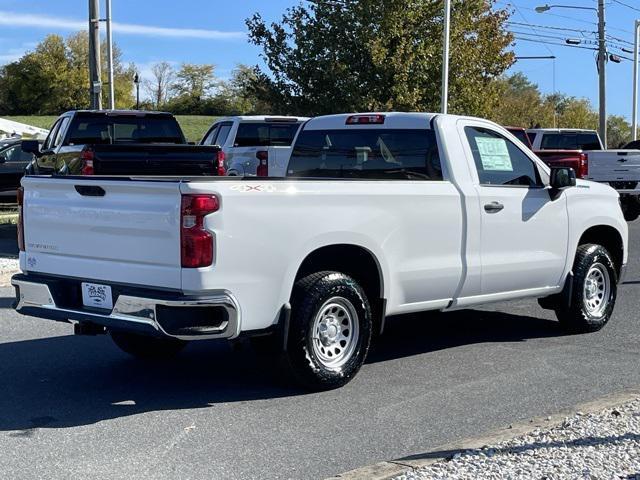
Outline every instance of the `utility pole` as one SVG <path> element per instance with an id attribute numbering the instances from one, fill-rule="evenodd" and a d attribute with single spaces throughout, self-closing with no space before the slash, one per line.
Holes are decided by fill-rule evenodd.
<path id="1" fill-rule="evenodd" d="M 599 87 L 599 133 L 605 148 L 607 148 L 607 120 L 606 97 L 606 73 L 607 51 L 606 45 L 605 0 L 598 0 L 598 36 L 599 40 L 598 59 Z"/>
<path id="2" fill-rule="evenodd" d="M 443 37 L 443 61 L 442 84 L 441 101 L 442 105 L 441 109 L 443 114 L 448 114 L 448 101 L 449 79 L 449 57 L 450 35 L 450 13 L 451 9 L 450 0 L 444 0 L 444 14 Z"/>
<path id="3" fill-rule="evenodd" d="M 634 52 L 633 85 L 632 130 L 632 137 L 634 141 L 637 140 L 638 118 L 638 68 L 640 44 L 640 20 L 636 20 L 634 30 Z"/>
<path id="4" fill-rule="evenodd" d="M 109 92 L 109 109 L 114 110 L 115 108 L 114 81 L 113 58 L 113 50 L 112 25 L 111 0 L 106 0 L 105 4 L 106 8 L 106 29 L 107 51 L 108 72 Z"/>
<path id="5" fill-rule="evenodd" d="M 89 0 L 89 61 L 90 89 L 91 109 L 102 109 L 101 88 L 101 75 L 100 52 L 99 23 L 99 0 Z"/>

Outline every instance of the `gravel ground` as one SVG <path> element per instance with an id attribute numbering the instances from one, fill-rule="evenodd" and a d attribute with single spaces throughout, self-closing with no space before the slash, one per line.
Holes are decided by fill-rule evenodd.
<path id="1" fill-rule="evenodd" d="M 17 259 L 7 258 L 0 258 L 0 286 L 6 286 L 10 285 L 11 276 L 19 271 L 19 264 Z"/>
<path id="2" fill-rule="evenodd" d="M 627 479 L 640 480 L 640 398 L 622 406 L 591 414 L 578 413 L 572 417 L 567 417 L 561 425 L 550 429 L 537 429 L 529 434 L 498 444 L 454 454 L 449 460 L 436 463 L 428 467 L 399 476 L 394 480 L 414 480 L 493 479 L 596 479 L 600 480 Z"/>

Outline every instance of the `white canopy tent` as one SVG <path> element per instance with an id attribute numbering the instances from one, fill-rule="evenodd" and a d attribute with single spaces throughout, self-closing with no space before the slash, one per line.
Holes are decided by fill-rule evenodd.
<path id="1" fill-rule="evenodd" d="M 27 136 L 40 139 L 44 139 L 49 132 L 48 130 L 17 122 L 0 118 L 0 138 L 20 136 Z"/>

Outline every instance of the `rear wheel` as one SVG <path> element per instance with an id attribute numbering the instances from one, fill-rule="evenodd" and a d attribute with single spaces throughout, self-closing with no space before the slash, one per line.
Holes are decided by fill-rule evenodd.
<path id="1" fill-rule="evenodd" d="M 175 356 L 185 347 L 188 342 L 172 338 L 160 338 L 135 334 L 126 332 L 111 331 L 110 334 L 113 341 L 121 350 L 139 359 L 156 359 L 171 358 Z"/>
<path id="2" fill-rule="evenodd" d="M 295 379 L 304 386 L 312 390 L 326 390 L 341 387 L 350 381 L 356 374 L 364 363 L 369 349 L 372 333 L 372 314 L 365 292 L 354 279 L 341 273 L 328 271 L 312 274 L 296 282 L 292 299 L 292 311 L 287 348 L 285 359 Z"/>
<path id="3" fill-rule="evenodd" d="M 573 270 L 574 274 L 570 306 L 556 309 L 556 315 L 563 326 L 568 330 L 575 333 L 593 332 L 601 329 L 608 323 L 614 308 L 617 292 L 617 273 L 609 252 L 604 247 L 594 244 L 587 244 L 579 247 L 577 252 Z"/>

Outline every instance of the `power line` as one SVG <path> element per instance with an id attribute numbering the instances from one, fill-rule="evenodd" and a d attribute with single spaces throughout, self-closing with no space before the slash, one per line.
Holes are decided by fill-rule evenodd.
<path id="1" fill-rule="evenodd" d="M 589 30 L 579 29 L 575 29 L 563 27 L 559 27 L 544 25 L 526 23 L 511 21 L 507 21 L 506 24 L 521 26 L 529 26 L 537 28 L 544 29 L 563 31 L 567 31 L 577 33 L 581 33 L 596 34 L 597 32 Z"/>
<path id="2" fill-rule="evenodd" d="M 598 50 L 597 48 L 593 48 L 576 45 L 571 45 L 564 43 L 556 43 L 548 41 L 532 38 L 514 37 L 518 40 L 530 42 L 550 45 L 559 46 L 570 48 L 576 48 L 594 51 Z"/>
<path id="3" fill-rule="evenodd" d="M 640 12 L 640 8 L 635 7 L 619 0 L 611 0 L 615 3 L 628 8 L 632 10 Z"/>

